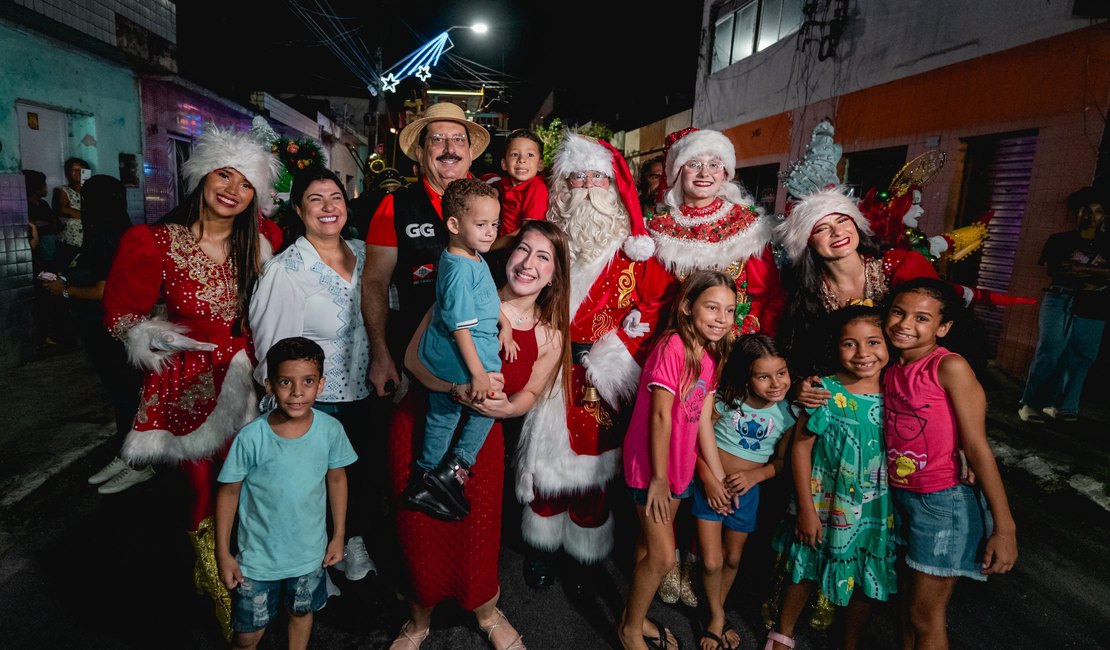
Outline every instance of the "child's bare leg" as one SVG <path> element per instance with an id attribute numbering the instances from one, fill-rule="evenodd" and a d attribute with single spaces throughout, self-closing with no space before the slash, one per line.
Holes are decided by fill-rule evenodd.
<path id="1" fill-rule="evenodd" d="M 727 588 L 723 588 L 722 583 L 724 564 L 724 553 L 721 540 L 722 530 L 722 522 L 696 519 L 697 535 L 703 563 L 703 581 L 710 618 L 705 629 L 719 637 L 722 635 L 725 620 L 724 601 L 727 595 Z M 702 640 L 702 649 L 716 648 L 716 643 L 707 637 Z"/>
<path id="2" fill-rule="evenodd" d="M 231 646 L 232 650 L 253 650 L 257 647 L 263 636 L 265 629 L 252 632 L 235 632 L 233 636 Z"/>
<path id="3" fill-rule="evenodd" d="M 724 604 L 736 578 L 742 557 L 743 550 L 749 534 L 735 531 L 725 528 L 724 559 L 721 580 L 721 595 L 722 617 L 724 616 Z M 722 636 L 726 646 L 732 648 L 739 648 L 741 644 L 739 633 L 730 629 L 728 633 Z"/>
<path id="4" fill-rule="evenodd" d="M 912 583 L 911 599 L 909 607 L 909 618 L 914 637 L 914 649 L 919 650 L 946 650 L 948 646 L 946 627 L 947 609 L 958 577 L 941 577 L 929 575 L 918 571 L 913 571 L 911 579 Z"/>
<path id="5" fill-rule="evenodd" d="M 313 613 L 297 614 L 289 611 L 288 636 L 288 646 L 290 650 L 307 650 L 313 622 Z"/>
<path id="6" fill-rule="evenodd" d="M 870 617 L 874 601 L 862 595 L 854 595 L 845 609 L 843 620 L 844 632 L 843 646 L 844 650 L 854 650 L 860 647 L 863 632 Z"/>
<path id="7" fill-rule="evenodd" d="M 656 630 L 646 620 L 648 609 L 662 579 L 676 562 L 674 533 L 670 522 L 656 524 L 644 506 L 637 506 L 637 512 L 641 523 L 643 555 L 636 563 L 628 600 L 618 632 L 623 648 L 642 650 L 647 648 L 642 636 L 656 636 L 662 634 L 662 630 Z M 669 498 L 669 519 L 673 520 L 679 501 Z M 677 648 L 677 639 L 668 636 L 664 644 L 669 648 Z"/>
<path id="8" fill-rule="evenodd" d="M 788 583 L 785 587 L 778 624 L 775 630 L 786 636 L 793 638 L 795 634 L 795 626 L 805 607 L 809 597 L 812 583 L 807 580 L 800 583 Z M 776 642 L 773 648 L 785 650 L 785 646 Z"/>

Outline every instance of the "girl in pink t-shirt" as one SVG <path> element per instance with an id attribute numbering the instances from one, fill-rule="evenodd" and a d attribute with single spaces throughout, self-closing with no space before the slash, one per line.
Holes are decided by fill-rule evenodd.
<path id="1" fill-rule="evenodd" d="M 1017 560 L 1016 528 L 985 429 L 986 400 L 984 392 L 967 360 L 939 345 L 938 338 L 948 335 L 964 305 L 951 286 L 937 279 L 922 278 L 902 284 L 892 292 L 884 330 L 897 354 L 897 363 L 888 368 L 883 380 L 884 424 L 889 482 L 895 508 L 895 528 L 909 568 L 909 598 L 903 599 L 916 647 L 947 647 L 946 618 L 948 603 L 959 576 L 985 581 L 987 575 L 1008 572 Z M 962 448 L 990 510 L 984 510 L 974 489 L 960 480 L 959 452 Z"/>
<path id="2" fill-rule="evenodd" d="M 642 529 L 628 602 L 618 632 L 624 648 L 677 648 L 677 638 L 663 626 L 646 618 L 650 603 L 664 576 L 676 562 L 676 544 L 671 522 L 681 499 L 689 497 L 698 451 L 719 463 L 712 423 L 713 395 L 719 375 L 718 366 L 727 356 L 730 343 L 727 336 L 733 324 L 735 307 L 735 282 L 730 276 L 716 271 L 697 271 L 686 278 L 677 298 L 670 329 L 664 333 L 645 364 L 630 425 L 624 442 L 624 475 L 634 497 Z"/>

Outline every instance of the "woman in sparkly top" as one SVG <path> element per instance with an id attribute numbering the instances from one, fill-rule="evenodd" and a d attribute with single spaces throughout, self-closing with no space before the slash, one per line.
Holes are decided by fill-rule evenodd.
<path id="1" fill-rule="evenodd" d="M 236 431 L 257 415 L 248 329 L 248 304 L 262 263 L 281 242 L 275 226 L 259 216 L 259 207 L 268 208 L 278 160 L 246 133 L 212 128 L 199 138 L 193 155 L 183 168 L 188 194 L 183 203 L 154 226 L 133 226 L 123 237 L 104 290 L 105 326 L 125 344 L 131 362 L 146 371 L 139 408 L 123 448 L 123 460 L 134 463 L 161 462 L 180 464 L 190 493 L 190 536 L 197 553 L 196 585 L 214 598 L 218 620 L 227 632 L 230 600 L 215 571 L 213 513 L 215 480 L 228 446 Z"/>
<path id="2" fill-rule="evenodd" d="M 795 205 L 788 218 L 776 228 L 775 234 L 793 264 L 783 277 L 791 300 L 784 338 L 793 370 L 801 376 L 816 375 L 823 358 L 822 337 L 824 316 L 850 304 L 877 304 L 884 299 L 892 287 L 918 277 L 937 277 L 936 270 L 928 259 L 916 251 L 901 249 L 881 251 L 868 222 L 857 206 L 856 201 L 845 194 L 842 188 L 833 187 L 812 193 Z M 804 402 L 810 382 L 802 382 L 800 397 L 807 406 L 820 406 Z"/>

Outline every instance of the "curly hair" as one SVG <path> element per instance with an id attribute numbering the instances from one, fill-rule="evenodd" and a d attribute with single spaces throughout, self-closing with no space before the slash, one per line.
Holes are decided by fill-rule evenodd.
<path id="1" fill-rule="evenodd" d="M 498 199 L 497 191 L 491 186 L 475 178 L 463 178 L 451 182 L 447 187 L 442 199 L 442 212 L 444 220 L 450 217 L 460 218 L 468 212 L 471 200 L 478 197 Z"/>

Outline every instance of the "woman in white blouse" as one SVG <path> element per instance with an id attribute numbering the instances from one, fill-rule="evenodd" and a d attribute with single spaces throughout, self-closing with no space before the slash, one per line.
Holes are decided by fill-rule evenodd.
<path id="1" fill-rule="evenodd" d="M 365 243 L 358 240 L 345 240 L 341 237 L 347 223 L 347 195 L 337 176 L 324 168 L 311 168 L 298 173 L 291 188 L 290 201 L 304 226 L 304 234 L 285 250 L 266 263 L 251 301 L 250 322 L 257 359 L 261 360 L 254 373 L 260 384 L 266 376 L 265 355 L 274 344 L 287 337 L 303 336 L 318 343 L 325 352 L 324 383 L 314 408 L 334 416 L 342 423 L 352 444 L 364 460 L 348 469 L 349 493 L 366 495 L 365 472 L 358 470 L 367 466 L 366 444 L 371 434 L 364 414 L 368 390 L 369 345 L 360 305 L 360 280 L 365 262 Z M 348 561 L 345 567 L 348 577 L 357 579 L 365 575 L 369 560 L 359 535 L 348 544 Z M 356 536 L 369 525 L 365 511 L 358 504 L 370 498 L 353 498 L 349 509 L 347 530 Z"/>

